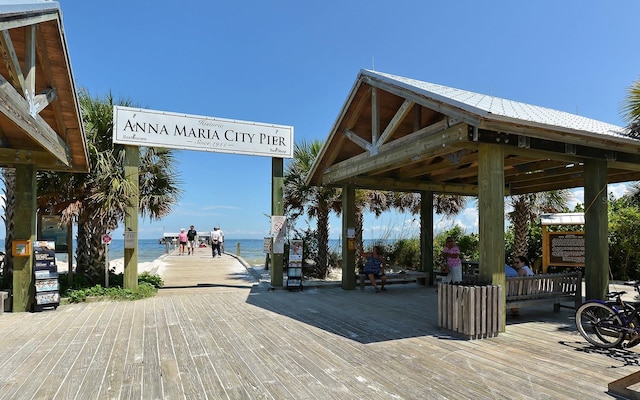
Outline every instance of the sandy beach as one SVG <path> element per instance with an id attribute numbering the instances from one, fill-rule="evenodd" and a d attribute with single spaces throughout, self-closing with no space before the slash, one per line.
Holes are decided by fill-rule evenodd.
<path id="1" fill-rule="evenodd" d="M 148 272 L 151 274 L 160 274 L 161 269 L 166 265 L 165 259 L 166 255 L 162 255 L 154 261 L 138 263 L 138 273 Z M 109 266 L 112 270 L 115 269 L 115 273 L 119 274 L 124 272 L 124 258 L 119 258 L 109 261 Z M 57 268 L 59 273 L 66 273 L 68 270 L 68 262 L 57 259 L 56 262 Z"/>

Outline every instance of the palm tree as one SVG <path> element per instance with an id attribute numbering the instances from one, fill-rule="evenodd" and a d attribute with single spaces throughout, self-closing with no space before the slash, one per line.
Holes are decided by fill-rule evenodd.
<path id="1" fill-rule="evenodd" d="M 339 213 L 341 209 L 340 189 L 332 187 L 323 187 L 309 186 L 305 184 L 306 178 L 311 169 L 313 163 L 322 148 L 322 142 L 317 141 L 296 143 L 294 147 L 294 158 L 288 166 L 285 175 L 284 191 L 285 213 L 290 219 L 293 224 L 298 217 L 305 214 L 309 217 L 317 219 L 317 233 L 318 251 L 316 263 L 322 279 L 328 275 L 328 260 L 329 250 L 328 246 L 329 234 L 329 216 L 332 211 Z"/>
<path id="2" fill-rule="evenodd" d="M 629 87 L 621 109 L 623 118 L 627 121 L 629 130 L 629 135 L 635 138 L 640 138 L 640 79 L 638 79 Z"/>
<path id="3" fill-rule="evenodd" d="M 86 276 L 91 283 L 101 282 L 104 276 L 104 248 L 101 244 L 102 235 L 117 228 L 119 223 L 124 221 L 125 214 L 133 188 L 125 178 L 124 169 L 124 146 L 112 143 L 113 117 L 114 100 L 110 94 L 103 99 L 91 98 L 86 91 L 80 91 L 79 97 L 85 131 L 87 136 L 87 145 L 91 169 L 88 174 L 79 174 L 44 172 L 38 173 L 38 205 L 40 212 L 62 215 L 62 223 L 77 222 L 77 251 L 76 256 L 77 272 Z M 139 179 L 139 212 L 143 217 L 148 216 L 151 220 L 160 218 L 168 214 L 176 204 L 180 193 L 174 161 L 173 151 L 167 149 L 140 147 Z M 122 101 L 120 105 L 132 105 L 127 101 Z"/>
<path id="4" fill-rule="evenodd" d="M 528 241 L 529 228 L 532 222 L 543 213 L 552 213 L 559 212 L 567 207 L 567 203 L 570 196 L 570 190 L 558 190 L 556 191 L 542 192 L 511 196 L 509 203 L 513 210 L 508 214 L 508 218 L 512 226 L 514 234 L 514 256 L 523 255 L 527 256 L 529 248 Z"/>

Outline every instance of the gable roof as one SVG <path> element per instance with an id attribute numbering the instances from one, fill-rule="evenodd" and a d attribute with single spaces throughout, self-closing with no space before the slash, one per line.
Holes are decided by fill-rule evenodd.
<path id="1" fill-rule="evenodd" d="M 482 118 L 521 123 L 528 123 L 532 126 L 549 127 L 571 131 L 579 131 L 604 135 L 623 136 L 627 130 L 622 127 L 571 113 L 473 92 L 389 74 L 366 70 L 363 73 L 387 83 L 396 85 L 415 92 L 454 108 L 458 108 Z"/>
<path id="2" fill-rule="evenodd" d="M 640 141 L 626 135 L 625 128 L 579 115 L 370 70 L 361 70 L 308 177 L 308 183 L 316 185 L 340 185 L 352 182 L 356 187 L 385 190 L 412 191 L 428 190 L 437 192 L 473 195 L 477 193 L 478 143 L 485 143 L 500 147 L 504 154 L 505 174 L 505 194 L 518 194 L 583 186 L 583 164 L 586 158 L 607 160 L 609 183 L 640 179 Z"/>
<path id="3" fill-rule="evenodd" d="M 20 164 L 34 164 L 36 169 L 75 172 L 87 172 L 89 168 L 85 136 L 62 21 L 60 6 L 56 1 L 8 1 L 0 3 L 0 29 L 4 33 L 0 39 L 3 59 L 0 63 L 0 137 L 0 166 L 14 166 Z"/>

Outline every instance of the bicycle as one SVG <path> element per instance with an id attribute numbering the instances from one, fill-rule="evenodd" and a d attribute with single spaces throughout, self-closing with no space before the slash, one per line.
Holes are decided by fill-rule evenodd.
<path id="1" fill-rule="evenodd" d="M 590 300 L 584 303 L 576 310 L 575 317 L 576 326 L 581 335 L 592 345 L 603 348 L 625 347 L 630 348 L 640 343 L 640 301 L 632 302 L 623 301 L 622 297 L 626 291 L 606 293 L 607 300 Z M 636 292 L 640 294 L 640 282 L 635 282 L 634 287 Z M 626 345 L 622 344 L 627 341 Z"/>

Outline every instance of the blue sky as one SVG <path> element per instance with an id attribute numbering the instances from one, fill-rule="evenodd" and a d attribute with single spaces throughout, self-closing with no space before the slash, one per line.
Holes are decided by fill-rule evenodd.
<path id="1" fill-rule="evenodd" d="M 61 0 L 64 28 L 77 88 L 86 88 L 92 96 L 103 96 L 110 92 L 117 98 L 129 99 L 138 106 L 149 109 L 294 126 L 295 141 L 325 140 L 361 68 L 365 68 L 575 113 L 619 125 L 624 125 L 619 108 L 628 87 L 640 77 L 637 25 L 640 3 L 634 0 L 607 2 L 582 0 L 521 2 L 507 1 L 332 1 L 312 2 L 290 1 L 146 1 L 116 0 L 104 2 Z M 269 233 L 271 158 L 183 151 L 178 153 L 178 168 L 184 194 L 175 210 L 161 221 L 140 220 L 139 238 L 156 238 L 194 223 L 198 231 L 210 231 L 215 224 L 221 226 L 228 238 L 261 238 Z M 412 217 L 390 213 L 380 218 L 365 218 L 365 238 L 405 236 L 419 224 Z M 478 230 L 474 206 L 455 220 L 471 231 Z M 331 238 L 339 238 L 340 219 L 332 219 Z M 454 221 L 438 221 L 438 228 L 448 228 Z M 581 201 L 581 191 L 576 191 L 576 201 Z"/>

